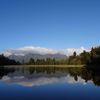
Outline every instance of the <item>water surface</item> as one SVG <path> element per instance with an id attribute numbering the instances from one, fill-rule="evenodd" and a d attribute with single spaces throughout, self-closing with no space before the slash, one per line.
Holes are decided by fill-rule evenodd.
<path id="1" fill-rule="evenodd" d="M 55 67 L 0 67 L 0 100 L 89 100 L 87 99 L 94 100 L 100 100 L 100 86 L 99 88 L 100 82 L 100 76 L 99 72 L 95 72 L 84 68 L 71 67 L 73 68 Z"/>

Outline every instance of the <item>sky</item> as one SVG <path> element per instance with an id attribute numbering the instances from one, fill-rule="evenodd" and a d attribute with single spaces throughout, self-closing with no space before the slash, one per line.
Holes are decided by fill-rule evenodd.
<path id="1" fill-rule="evenodd" d="M 100 0 L 0 0 L 0 51 L 4 50 L 8 48 L 17 48 L 27 46 L 38 46 L 43 47 L 56 49 L 63 48 L 79 48 L 83 46 L 83 47 L 88 48 L 94 46 L 100 45 Z"/>

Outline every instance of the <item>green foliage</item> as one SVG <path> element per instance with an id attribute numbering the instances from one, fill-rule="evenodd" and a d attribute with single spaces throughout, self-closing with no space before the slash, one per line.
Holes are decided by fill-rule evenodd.
<path id="1" fill-rule="evenodd" d="M 1 56 L 0 54 L 0 65 L 19 65 L 21 63 L 14 61 L 16 60 L 11 60 L 6 57 L 2 54 Z"/>
<path id="2" fill-rule="evenodd" d="M 29 62 L 26 64 L 39 65 L 82 65 L 80 64 L 85 65 L 94 65 L 92 66 L 96 65 L 100 65 L 100 47 L 94 47 L 96 48 L 92 48 L 90 52 L 86 52 L 85 50 L 80 54 L 78 56 L 76 52 L 73 52 L 73 55 L 72 55 L 68 57 L 65 58 L 67 59 L 60 59 L 60 60 L 48 58 L 46 59 L 39 59 L 35 60 L 31 58 Z"/>
<path id="3" fill-rule="evenodd" d="M 77 55 L 77 54 L 74 50 L 73 57 L 76 57 Z"/>
<path id="4" fill-rule="evenodd" d="M 93 65 L 97 66 L 100 70 L 100 67 L 98 67 L 100 65 L 100 47 L 94 47 L 96 48 L 92 48 L 90 53 L 91 59 L 90 63 L 88 64 L 95 66 Z"/>
<path id="5" fill-rule="evenodd" d="M 59 64 L 60 61 L 53 59 L 49 58 L 45 59 L 39 59 L 35 60 L 31 58 L 29 62 L 26 64 L 35 65 L 52 65 Z"/>
<path id="6" fill-rule="evenodd" d="M 90 53 L 85 51 L 85 49 L 80 55 L 81 62 L 82 64 L 86 64 L 86 63 L 90 62 Z"/>
<path id="7" fill-rule="evenodd" d="M 64 64 L 69 65 L 78 65 L 85 64 L 83 65 L 87 64 L 90 65 L 88 64 L 93 65 L 100 65 L 100 47 L 94 47 L 96 48 L 92 48 L 90 52 L 86 52 L 85 50 L 80 54 L 78 56 L 76 52 L 73 52 L 73 55 L 68 57 L 65 58 L 67 59 L 62 59 L 58 60 L 53 58 L 54 59 L 49 58 L 45 59 L 35 59 L 31 58 L 28 63 L 24 63 L 24 59 L 22 63 L 22 64 L 37 65 L 66 65 Z M 14 61 L 16 60 L 11 60 L 4 56 L 5 55 L 0 55 L 0 65 L 10 65 L 19 64 L 21 63 Z"/>

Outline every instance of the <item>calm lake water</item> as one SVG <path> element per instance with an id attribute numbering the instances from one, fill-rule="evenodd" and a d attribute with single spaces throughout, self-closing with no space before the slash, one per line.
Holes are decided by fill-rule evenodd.
<path id="1" fill-rule="evenodd" d="M 28 67 L 0 67 L 0 100 L 100 100 L 100 76 L 99 72 L 94 72 L 90 70 L 84 69 L 86 68 L 82 68 L 72 67 L 74 68 L 49 67 Z"/>

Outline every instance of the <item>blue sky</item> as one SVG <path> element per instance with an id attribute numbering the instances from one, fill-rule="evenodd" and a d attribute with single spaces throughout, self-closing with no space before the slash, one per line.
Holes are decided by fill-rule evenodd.
<path id="1" fill-rule="evenodd" d="M 3 50 L 9 48 L 16 48 L 30 45 L 51 48 L 72 48 L 70 47 L 77 48 L 83 46 L 87 48 L 93 46 L 97 45 L 96 46 L 100 44 L 100 0 L 0 0 L 0 50 Z"/>

